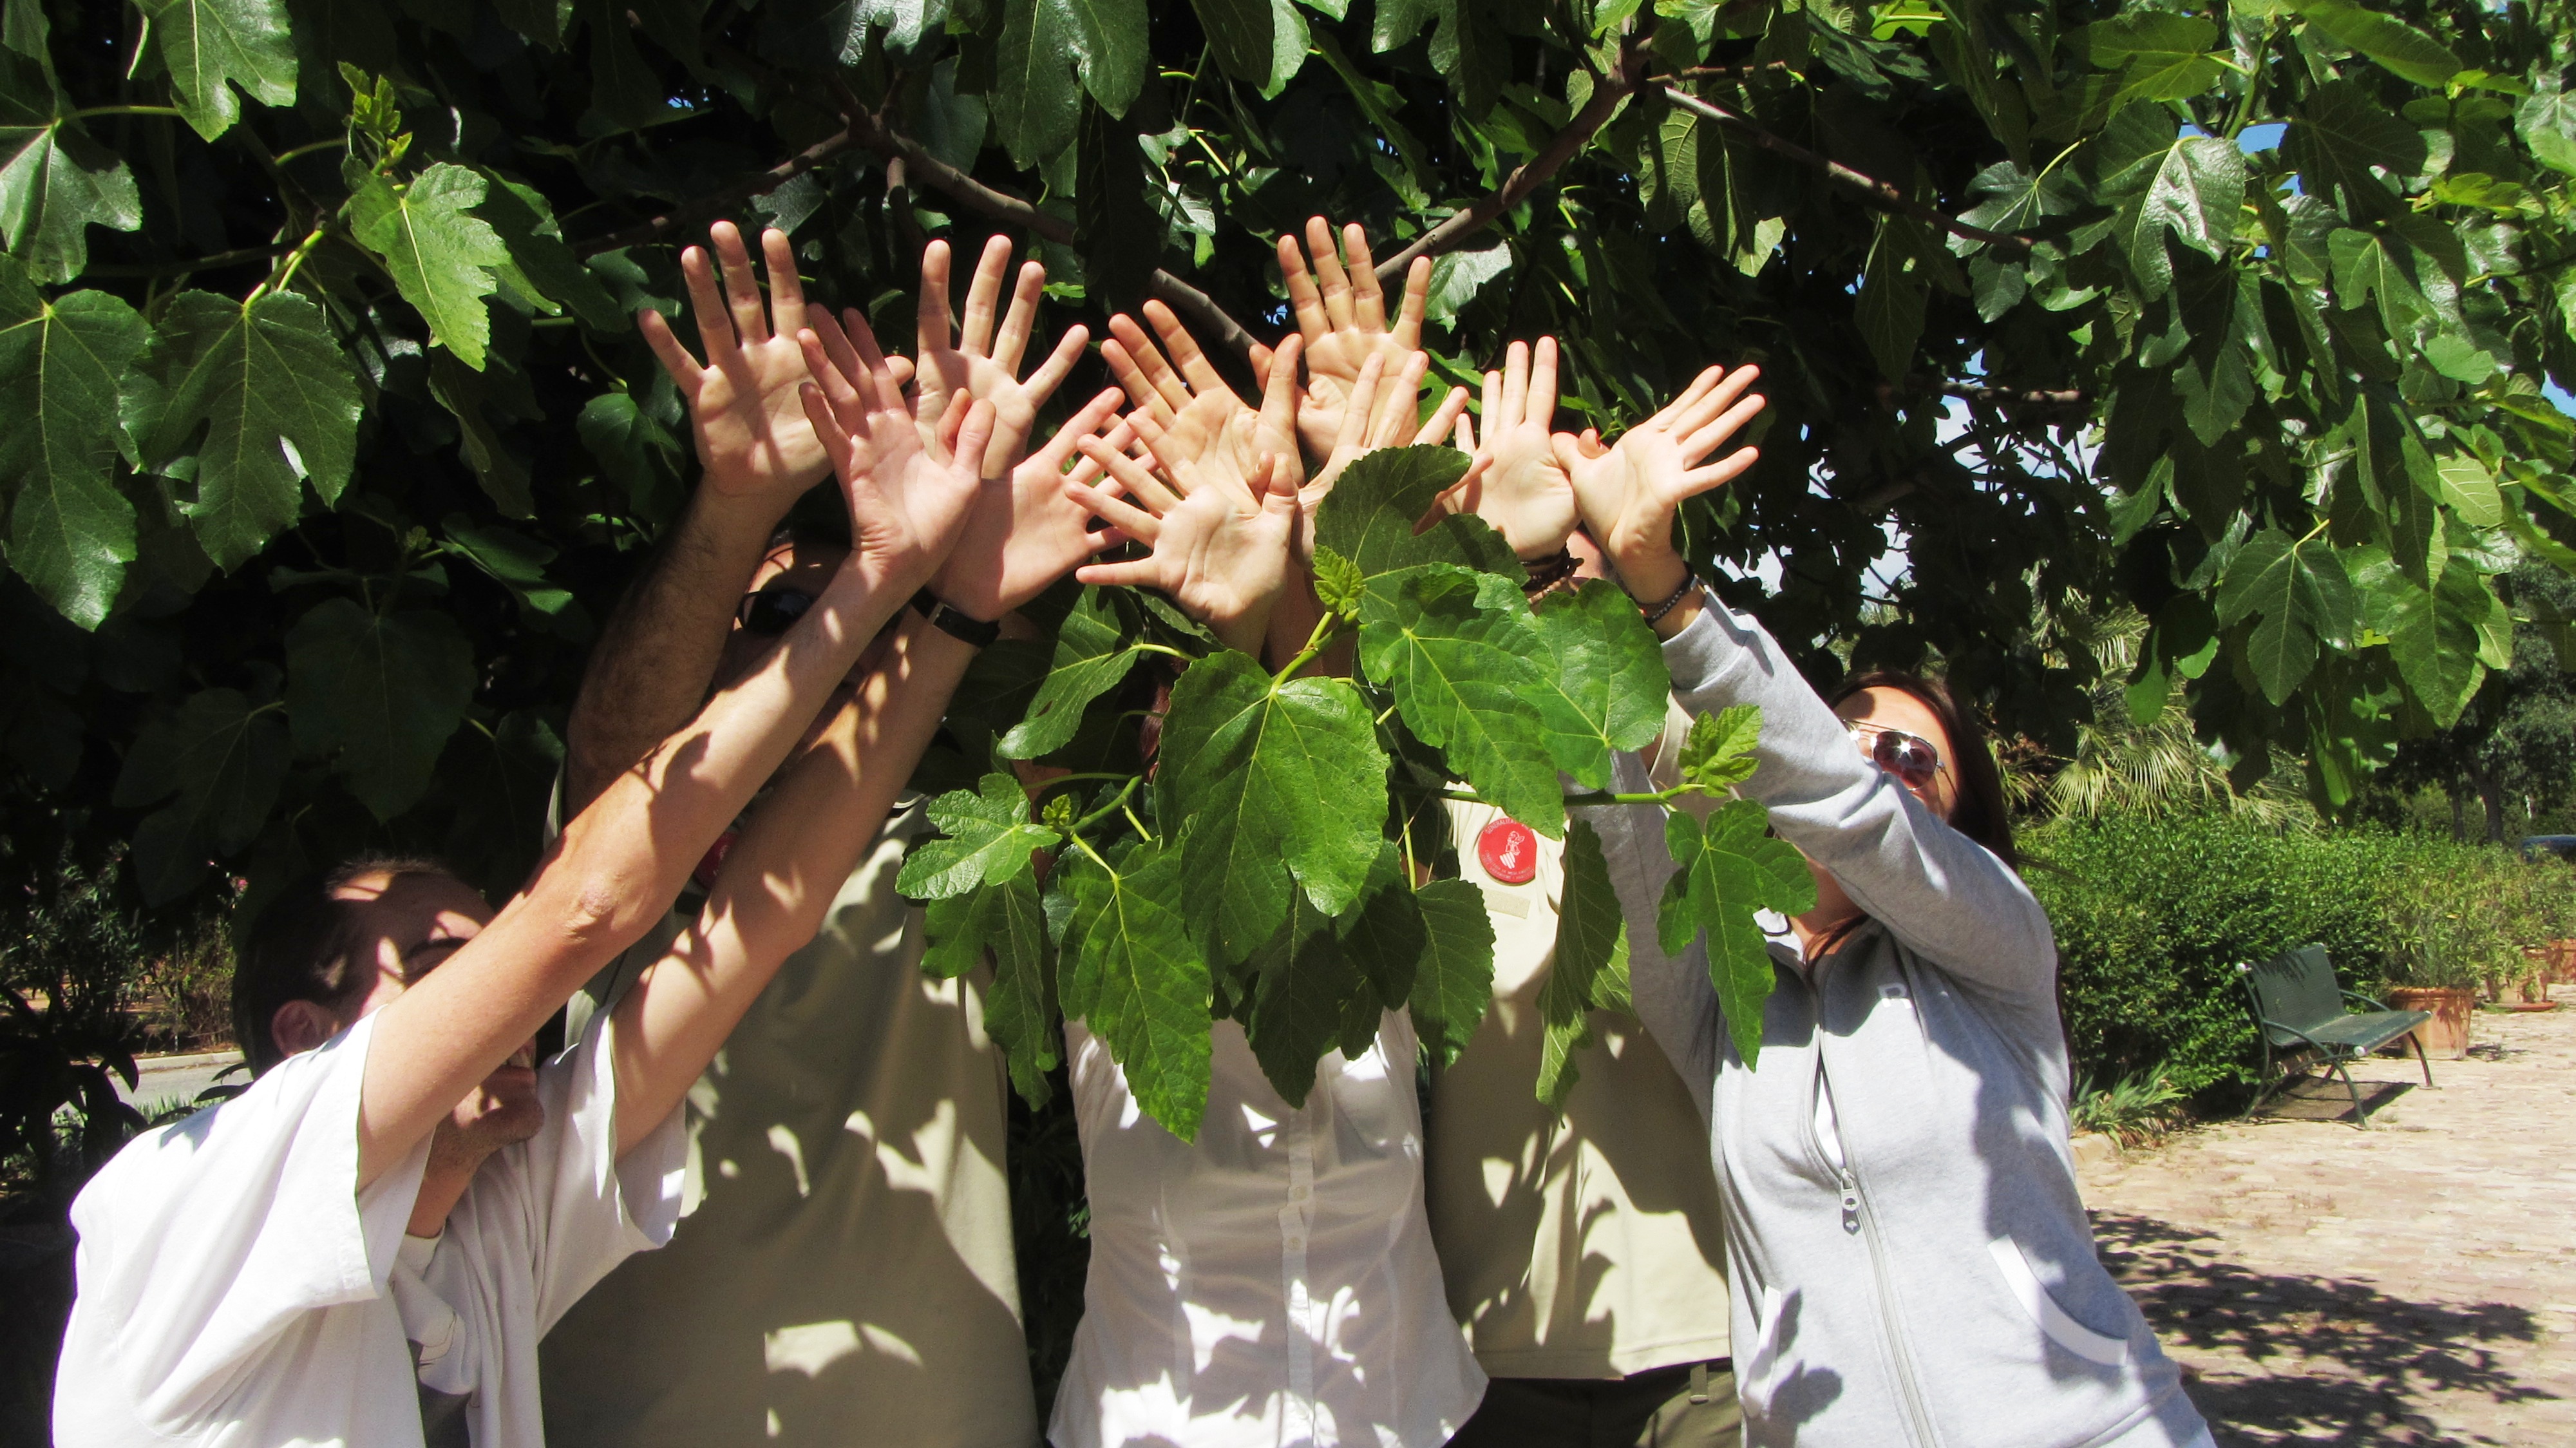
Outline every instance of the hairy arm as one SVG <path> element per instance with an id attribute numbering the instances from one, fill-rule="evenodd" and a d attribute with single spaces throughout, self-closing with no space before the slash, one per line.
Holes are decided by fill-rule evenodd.
<path id="1" fill-rule="evenodd" d="M 619 1154 L 643 1140 L 678 1104 L 786 957 L 812 939 L 844 881 L 876 838 L 974 655 L 973 648 L 908 615 L 883 663 L 869 672 L 808 751 L 791 766 L 732 847 L 698 921 L 646 970 L 618 1007 L 614 1040 Z"/>

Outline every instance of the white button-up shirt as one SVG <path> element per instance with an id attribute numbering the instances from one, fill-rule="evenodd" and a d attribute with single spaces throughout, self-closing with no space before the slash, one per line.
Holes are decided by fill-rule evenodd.
<path id="1" fill-rule="evenodd" d="M 1304 1108 L 1291 1110 L 1270 1086 L 1235 1022 L 1216 1023 L 1209 1102 L 1195 1143 L 1183 1143 L 1143 1113 L 1106 1047 L 1078 1023 L 1067 1023 L 1072 1082 L 1088 1183 L 1092 1247 L 1084 1312 L 1048 1433 L 1058 1448 L 1114 1448 L 1157 1441 L 1197 1448 L 1435 1448 L 1454 1434 L 1478 1405 L 1486 1384 L 1448 1310 L 1424 1210 L 1421 1125 L 1414 1078 L 1416 1041 L 1408 1016 L 1387 1013 L 1372 1049 L 1355 1061 L 1328 1053 Z"/>

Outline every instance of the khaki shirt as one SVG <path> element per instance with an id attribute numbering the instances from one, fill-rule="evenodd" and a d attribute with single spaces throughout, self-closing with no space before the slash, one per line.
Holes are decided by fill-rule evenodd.
<path id="1" fill-rule="evenodd" d="M 690 1214 L 666 1248 L 632 1257 L 588 1294 L 544 1341 L 542 1357 L 546 1433 L 554 1448 L 719 1448 L 772 1444 L 1027 1448 L 1039 1434 L 1021 1324 L 1004 1154 L 1005 1064 L 982 1028 L 982 973 L 946 982 L 922 974 L 922 916 L 893 890 L 907 840 L 925 829 L 919 804 L 894 816 L 877 846 L 848 879 L 815 940 L 786 961 L 688 1097 Z M 608 1006 L 671 935 L 641 944 L 573 1002 L 575 1016 Z"/>
<path id="2" fill-rule="evenodd" d="M 1479 833 L 1500 814 L 1490 806 L 1449 804 L 1461 873 L 1484 889 L 1496 935 L 1494 1003 L 1461 1057 L 1433 1078 L 1427 1159 L 1429 1214 L 1449 1299 L 1481 1366 L 1493 1377 L 1601 1379 L 1729 1355 L 1728 1301 L 1719 1196 L 1698 1111 L 1673 1067 L 1635 1019 L 1603 1010 L 1591 1013 L 1594 1042 L 1572 1057 L 1578 1076 L 1561 1118 L 1534 1097 L 1545 1031 L 1537 999 L 1554 955 L 1563 845 L 1540 836 L 1536 877 L 1520 886 L 1497 881 L 1479 859 Z"/>

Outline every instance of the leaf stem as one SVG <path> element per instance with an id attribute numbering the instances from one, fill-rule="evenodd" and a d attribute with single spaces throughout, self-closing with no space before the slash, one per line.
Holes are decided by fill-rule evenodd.
<path id="1" fill-rule="evenodd" d="M 1294 678 L 1296 674 L 1317 657 L 1336 639 L 1341 631 L 1339 615 L 1326 611 L 1318 621 L 1304 648 L 1273 676 L 1274 690 Z"/>
<path id="2" fill-rule="evenodd" d="M 1127 783 L 1112 799 L 1068 827 L 1068 832 L 1079 838 L 1079 831 L 1090 826 L 1111 813 L 1122 810 L 1142 780 L 1142 776 L 1127 776 Z"/>
<path id="3" fill-rule="evenodd" d="M 1196 657 L 1180 649 L 1165 645 L 1140 640 L 1128 645 L 1132 651 L 1143 653 L 1157 653 L 1188 662 L 1197 662 Z"/>
<path id="4" fill-rule="evenodd" d="M 345 135 L 307 143 L 282 152 L 271 158 L 274 163 L 281 164 L 311 153 L 335 147 L 346 147 L 347 141 Z"/>
<path id="5" fill-rule="evenodd" d="M 145 104 L 113 104 L 82 108 L 73 112 L 66 119 L 80 120 L 94 117 L 119 115 L 181 117 L 186 114 L 177 107 Z"/>
<path id="6" fill-rule="evenodd" d="M 320 220 L 300 243 L 286 256 L 279 269 L 245 298 L 242 305 L 246 311 L 268 293 L 283 289 L 291 280 L 296 271 L 327 234 L 328 222 Z"/>
<path id="7" fill-rule="evenodd" d="M 1121 812 L 1125 815 L 1131 826 L 1135 828 L 1141 838 L 1149 842 L 1155 841 L 1156 837 L 1143 823 L 1130 806 L 1122 801 L 1120 805 Z"/>

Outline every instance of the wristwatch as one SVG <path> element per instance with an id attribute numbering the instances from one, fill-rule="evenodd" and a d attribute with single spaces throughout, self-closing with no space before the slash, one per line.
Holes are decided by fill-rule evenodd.
<path id="1" fill-rule="evenodd" d="M 998 621 L 979 620 L 965 614 L 924 588 L 912 597 L 910 606 L 932 626 L 977 649 L 987 647 L 999 637 L 1000 629 Z"/>

